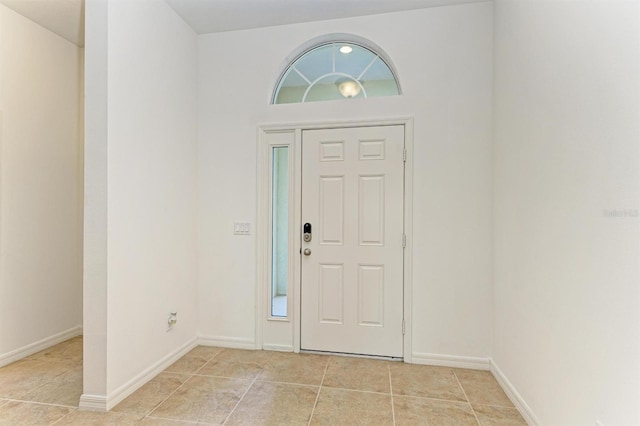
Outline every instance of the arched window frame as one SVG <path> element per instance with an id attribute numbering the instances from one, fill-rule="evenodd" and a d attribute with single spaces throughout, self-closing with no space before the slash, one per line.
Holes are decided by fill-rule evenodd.
<path id="1" fill-rule="evenodd" d="M 282 81 L 286 76 L 290 68 L 301 58 L 311 51 L 326 45 L 344 43 L 358 46 L 367 49 L 382 60 L 389 69 L 395 81 L 398 91 L 398 95 L 402 95 L 403 93 L 401 84 L 396 67 L 391 59 L 381 47 L 367 39 L 363 37 L 352 34 L 342 33 L 334 33 L 320 36 L 312 39 L 301 45 L 290 54 L 281 65 L 279 73 L 271 92 L 270 104 L 275 105 L 280 105 L 276 101 Z M 307 92 L 304 97 L 316 82 L 313 80 L 307 88 Z M 356 79 L 364 93 L 367 93 L 361 83 Z M 352 78 L 352 75 L 344 74 L 345 77 Z M 336 72 L 335 75 L 341 74 Z"/>

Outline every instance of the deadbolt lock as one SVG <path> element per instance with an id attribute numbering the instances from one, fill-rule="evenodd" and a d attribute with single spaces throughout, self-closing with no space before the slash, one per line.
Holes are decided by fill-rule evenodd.
<path id="1" fill-rule="evenodd" d="M 309 242 L 312 240 L 312 236 L 311 225 L 310 223 L 305 223 L 303 227 L 303 238 L 304 242 Z"/>

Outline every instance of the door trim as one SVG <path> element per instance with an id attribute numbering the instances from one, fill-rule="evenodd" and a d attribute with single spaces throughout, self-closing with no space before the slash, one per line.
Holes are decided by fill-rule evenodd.
<path id="1" fill-rule="evenodd" d="M 301 246 L 299 235 L 301 227 L 301 211 L 296 207 L 301 205 L 301 152 L 302 130 L 397 125 L 404 125 L 406 157 L 404 177 L 404 233 L 407 238 L 404 253 L 403 276 L 403 312 L 405 327 L 403 342 L 404 363 L 412 363 L 412 313 L 413 215 L 413 117 L 397 117 L 377 120 L 361 120 L 318 122 L 303 122 L 259 125 L 257 139 L 257 171 L 256 238 L 255 337 L 256 349 L 278 350 L 300 352 L 300 307 L 301 269 L 299 253 Z M 270 302 L 268 289 L 270 285 L 270 157 L 269 150 L 271 146 L 284 144 L 290 147 L 294 164 L 291 170 L 290 193 L 289 200 L 293 200 L 294 212 L 293 230 L 289 238 L 290 244 L 289 257 L 291 275 L 288 290 L 290 299 L 288 317 L 284 319 L 270 317 L 268 307 Z"/>

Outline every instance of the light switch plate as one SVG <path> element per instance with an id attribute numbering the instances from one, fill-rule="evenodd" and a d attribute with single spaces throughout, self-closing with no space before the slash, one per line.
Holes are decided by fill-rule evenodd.
<path id="1" fill-rule="evenodd" d="M 251 223 L 247 222 L 235 222 L 234 225 L 234 235 L 251 235 Z"/>

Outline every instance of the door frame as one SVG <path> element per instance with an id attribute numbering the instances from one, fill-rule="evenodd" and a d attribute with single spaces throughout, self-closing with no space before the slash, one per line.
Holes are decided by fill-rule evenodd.
<path id="1" fill-rule="evenodd" d="M 301 267 L 300 256 L 301 242 L 299 237 L 301 226 L 301 185 L 302 181 L 301 166 L 302 134 L 303 130 L 398 125 L 404 126 L 406 158 L 404 173 L 404 231 L 406 242 L 403 257 L 403 316 L 405 332 L 403 338 L 403 358 L 406 363 L 412 363 L 412 316 L 413 210 L 413 117 L 397 117 L 377 120 L 366 120 L 303 122 L 259 125 L 257 139 L 257 161 L 256 246 L 255 321 L 255 348 L 259 349 L 300 352 L 301 316 Z M 275 146 L 288 146 L 290 155 L 289 160 L 289 211 L 291 216 L 289 230 L 289 250 L 288 317 L 284 318 L 271 317 L 270 313 L 271 255 L 271 176 L 271 162 L 270 149 Z"/>

